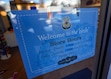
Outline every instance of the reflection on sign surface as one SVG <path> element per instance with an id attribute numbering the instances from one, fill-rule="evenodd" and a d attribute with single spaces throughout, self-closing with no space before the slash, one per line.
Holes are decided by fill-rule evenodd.
<path id="1" fill-rule="evenodd" d="M 16 16 L 15 17 L 11 19 L 13 24 L 14 29 L 16 34 L 19 46 L 21 53 L 22 58 L 27 74 L 28 78 L 33 78 L 41 75 L 55 70 L 81 61 L 91 57 L 95 55 L 96 34 L 97 28 L 98 9 L 94 8 L 89 9 L 81 8 L 83 9 L 79 9 L 79 15 L 71 13 L 74 11 L 72 11 L 73 9 L 69 12 L 70 11 L 55 12 L 51 13 L 52 15 L 49 19 L 48 14 L 50 13 L 39 13 L 35 10 L 29 11 L 12 11 L 12 14 Z"/>

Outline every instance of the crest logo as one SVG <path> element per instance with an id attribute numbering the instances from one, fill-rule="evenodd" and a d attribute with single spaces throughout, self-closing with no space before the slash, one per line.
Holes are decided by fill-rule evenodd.
<path id="1" fill-rule="evenodd" d="M 67 16 L 63 18 L 63 22 L 62 25 L 63 29 L 69 29 L 71 27 L 70 18 Z"/>

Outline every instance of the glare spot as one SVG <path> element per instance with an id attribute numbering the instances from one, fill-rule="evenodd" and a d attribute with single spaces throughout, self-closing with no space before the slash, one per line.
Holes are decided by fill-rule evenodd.
<path id="1" fill-rule="evenodd" d="M 50 25 L 45 27 L 44 26 L 45 31 L 52 31 L 52 25 Z"/>
<path id="2" fill-rule="evenodd" d="M 34 30 L 35 29 L 31 28 L 27 31 L 33 33 L 34 33 Z"/>

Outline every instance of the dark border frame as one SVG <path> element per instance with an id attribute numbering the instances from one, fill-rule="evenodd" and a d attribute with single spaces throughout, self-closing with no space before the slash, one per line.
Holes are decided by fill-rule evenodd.
<path id="1" fill-rule="evenodd" d="M 111 62 L 111 29 L 109 34 L 110 34 L 108 41 L 108 43 L 107 48 L 105 54 L 106 52 L 106 56 L 105 56 L 103 64 L 104 64 L 103 67 L 103 69 L 101 69 L 101 73 L 102 71 L 101 76 L 100 78 L 103 79 L 107 79 L 110 66 Z M 110 27 L 111 25 L 111 20 L 109 25 Z"/>
<path id="2" fill-rule="evenodd" d="M 101 12 L 100 20 L 103 20 L 101 21 L 100 22 L 100 27 L 99 25 L 100 29 L 103 29 L 104 30 L 101 30 L 102 31 L 101 45 L 99 53 L 99 60 L 97 69 L 97 73 L 96 77 L 98 77 L 93 79 L 107 79 L 107 76 L 109 69 L 110 64 L 111 60 L 110 62 L 111 58 L 110 57 L 111 55 L 108 54 L 110 54 L 109 51 L 110 47 L 109 49 L 109 45 L 111 41 L 111 39 L 109 42 L 109 38 L 111 33 L 110 34 L 111 19 L 110 21 L 111 17 L 111 9 L 110 11 L 111 4 L 111 0 L 102 0 L 101 3 L 102 1 Z M 104 21 L 103 19 L 104 17 Z M 100 32 L 100 30 L 99 31 Z"/>
<path id="3" fill-rule="evenodd" d="M 105 56 L 106 49 L 107 47 L 106 48 L 107 44 L 108 35 L 109 25 L 110 19 L 111 9 L 110 11 L 111 4 L 111 0 L 101 0 L 100 15 L 99 19 L 99 23 L 97 35 L 97 38 L 96 45 L 97 43 L 96 48 L 96 57 L 94 61 L 95 63 L 94 73 L 92 77 L 92 79 L 102 79 L 100 78 L 101 76 L 101 72 L 103 69 L 103 64 Z"/>

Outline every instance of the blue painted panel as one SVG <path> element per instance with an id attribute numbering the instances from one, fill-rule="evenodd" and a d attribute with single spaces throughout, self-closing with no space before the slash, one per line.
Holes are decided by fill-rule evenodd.
<path id="1" fill-rule="evenodd" d="M 29 11 L 28 10 L 22 11 L 12 11 L 11 18 L 18 42 L 22 58 L 27 74 L 28 78 L 30 79 L 44 74 L 69 65 L 82 61 L 95 55 L 96 35 L 97 31 L 98 19 L 98 9 L 96 8 L 80 8 L 78 14 L 73 13 L 73 10 L 72 10 L 68 12 L 67 11 L 57 12 L 50 14 L 53 16 L 50 18 L 48 18 L 48 13 L 38 13 L 38 11 L 37 10 L 33 10 Z"/>

